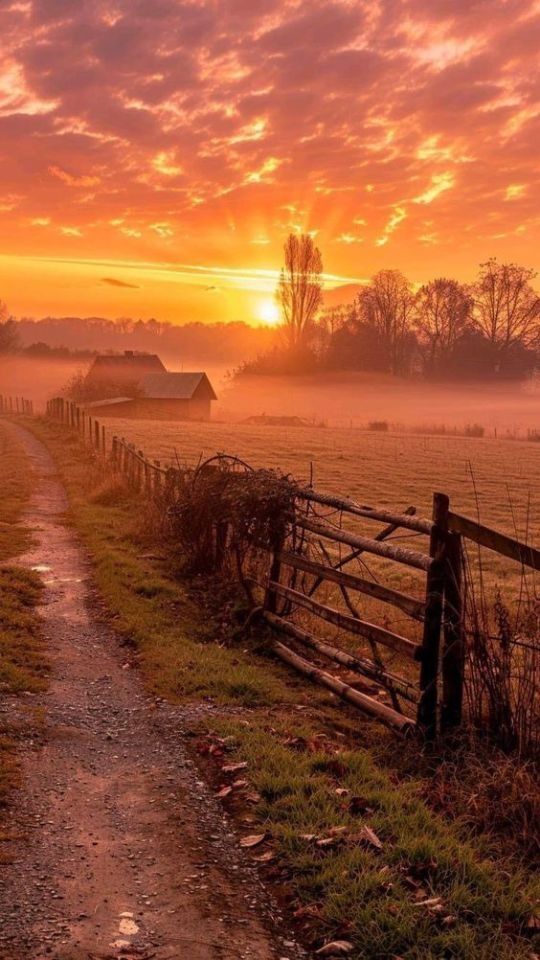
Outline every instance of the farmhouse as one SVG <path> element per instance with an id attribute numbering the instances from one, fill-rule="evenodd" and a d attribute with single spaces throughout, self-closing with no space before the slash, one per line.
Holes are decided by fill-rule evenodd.
<path id="1" fill-rule="evenodd" d="M 166 369 L 158 356 L 150 354 L 126 351 L 122 354 L 111 354 L 97 355 L 86 377 L 87 383 L 96 387 L 100 384 L 120 384 L 135 386 L 145 377 L 150 374 L 165 373 Z"/>
<path id="2" fill-rule="evenodd" d="M 164 372 L 148 374 L 139 381 L 140 395 L 133 398 L 123 396 L 95 401 L 86 405 L 93 415 L 101 417 L 107 416 L 164 420 L 209 420 L 211 412 L 211 401 L 218 399 L 205 372 L 194 372 L 176 373 Z"/>

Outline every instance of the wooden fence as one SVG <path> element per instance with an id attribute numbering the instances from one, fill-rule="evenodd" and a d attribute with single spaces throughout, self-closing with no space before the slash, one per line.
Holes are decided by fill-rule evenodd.
<path id="1" fill-rule="evenodd" d="M 4 396 L 0 395 L 0 414 L 17 414 L 32 415 L 34 411 L 33 408 L 33 401 L 20 397 Z"/>
<path id="2" fill-rule="evenodd" d="M 264 619 L 275 635 L 271 648 L 279 658 L 369 714 L 404 732 L 416 727 L 428 738 L 456 729 L 462 719 L 465 661 L 464 600 L 464 541 L 470 541 L 535 570 L 540 570 L 540 551 L 450 510 L 450 499 L 443 493 L 434 493 L 431 519 L 420 517 L 412 505 L 401 513 L 360 504 L 347 498 L 321 493 L 309 487 L 296 487 L 293 511 L 283 517 L 280 536 L 271 544 L 253 543 L 257 559 L 252 571 L 240 573 L 255 612 Z M 171 503 L 186 471 L 179 467 L 165 467 L 122 438 L 108 437 L 102 424 L 91 416 L 91 411 L 58 397 L 47 404 L 47 415 L 76 431 L 137 493 Z M 227 517 L 222 517 L 211 534 L 216 556 L 223 554 L 229 535 Z M 349 650 L 338 647 L 327 631 L 337 632 L 352 644 Z M 334 665 L 332 674 L 307 658 L 314 655 Z M 402 588 L 400 570 L 415 587 L 415 592 Z M 398 630 L 384 611 L 391 609 L 403 626 Z M 221 463 L 239 464 L 236 459 L 220 456 L 212 459 Z M 362 598 L 363 610 L 358 609 L 356 595 Z M 199 471 L 217 466 L 208 461 Z M 367 617 L 370 603 L 375 616 Z"/>

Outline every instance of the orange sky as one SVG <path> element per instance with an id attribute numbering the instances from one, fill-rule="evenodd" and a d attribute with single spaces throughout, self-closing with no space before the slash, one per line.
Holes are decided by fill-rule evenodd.
<path id="1" fill-rule="evenodd" d="M 471 280 L 478 263 L 492 255 L 537 267 L 540 121 L 539 92 L 540 3 L 518 0 L 274 0 L 6 0 L 0 6 L 0 296 L 16 315 L 76 314 L 155 316 L 166 321 L 263 319 L 268 313 L 285 235 L 292 230 L 313 231 L 322 252 L 329 285 L 360 281 L 382 267 L 400 267 L 415 283 L 443 273 Z"/>

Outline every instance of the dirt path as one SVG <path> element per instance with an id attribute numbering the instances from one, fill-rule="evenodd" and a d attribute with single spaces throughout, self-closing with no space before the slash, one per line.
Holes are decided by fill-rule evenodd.
<path id="1" fill-rule="evenodd" d="M 92 616 L 88 560 L 74 533 L 62 521 L 67 498 L 46 448 L 23 428 L 13 425 L 35 467 L 40 480 L 23 522 L 35 532 L 36 544 L 19 562 L 41 571 L 46 587 L 42 610 L 44 635 L 53 665 L 49 692 L 31 701 L 46 710 L 44 745 L 29 745 L 23 750 L 23 787 L 10 817 L 13 834 L 24 838 L 12 843 L 13 863 L 0 868 L 0 957 L 4 960 L 85 960 L 89 958 L 131 957 L 166 960 L 271 960 L 300 957 L 301 950 L 278 933 L 277 915 L 268 896 L 241 854 L 226 817 L 198 775 L 182 744 L 182 710 L 155 704 L 145 693 L 133 671 L 124 668 L 118 643 Z"/>

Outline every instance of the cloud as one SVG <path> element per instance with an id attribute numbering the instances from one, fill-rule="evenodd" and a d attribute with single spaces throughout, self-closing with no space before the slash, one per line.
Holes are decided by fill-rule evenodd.
<path id="1" fill-rule="evenodd" d="M 51 176 L 55 177 L 71 187 L 89 187 L 98 185 L 101 181 L 99 177 L 90 175 L 85 175 L 75 176 L 56 166 L 49 166 L 48 171 Z"/>
<path id="2" fill-rule="evenodd" d="M 413 198 L 413 202 L 417 204 L 430 204 L 442 193 L 452 188 L 455 183 L 455 178 L 452 172 L 448 171 L 447 172 L 432 175 L 430 186 L 419 195 Z"/>
<path id="3" fill-rule="evenodd" d="M 141 288 L 138 285 L 129 283 L 115 278 L 106 277 L 101 279 L 101 283 L 120 288 L 139 289 Z"/>
<path id="4" fill-rule="evenodd" d="M 360 240 L 364 240 L 362 271 L 386 265 L 428 264 L 432 248 L 468 237 L 469 247 L 460 243 L 460 263 L 469 271 L 473 244 L 480 260 L 490 254 L 489 236 L 502 234 L 500 257 L 512 250 L 518 226 L 526 226 L 528 249 L 540 240 L 537 211 L 540 189 L 535 156 L 540 135 L 539 74 L 540 9 L 519 0 L 368 0 L 363 5 L 346 0 L 226 0 L 115 0 L 113 5 L 102 0 L 21 0 L 0 6 L 3 58 L 0 70 L 0 175 L 4 250 L 38 250 L 56 242 L 62 254 L 66 236 L 77 237 L 82 256 L 130 256 L 159 261 L 166 241 L 180 236 L 193 262 L 280 263 L 283 235 L 288 229 L 313 231 L 334 272 L 356 274 Z M 63 224 L 69 217 L 78 226 L 28 231 L 28 225 Z M 425 226 L 427 207 L 435 223 Z M 73 209 L 66 213 L 66 192 Z"/>

